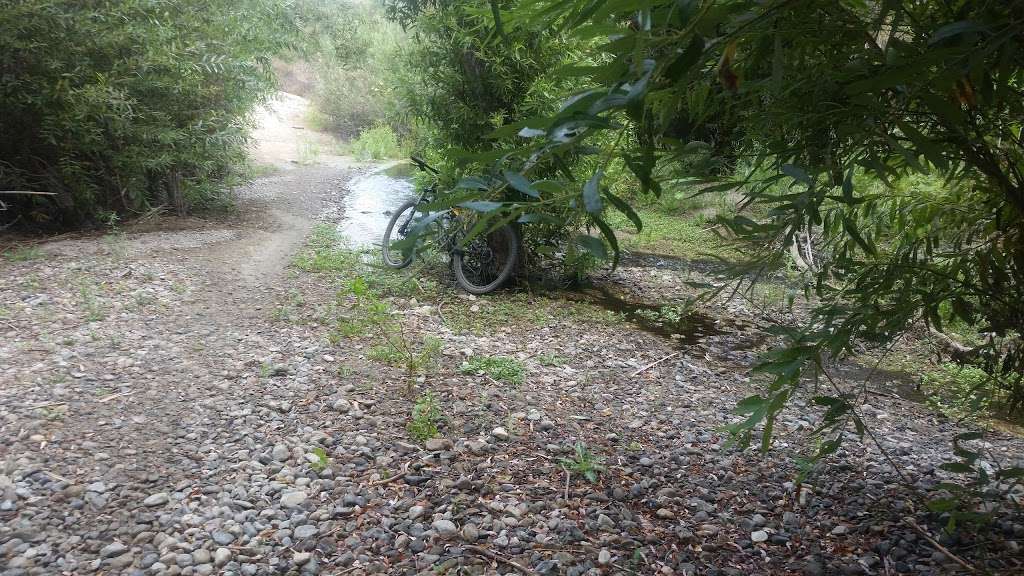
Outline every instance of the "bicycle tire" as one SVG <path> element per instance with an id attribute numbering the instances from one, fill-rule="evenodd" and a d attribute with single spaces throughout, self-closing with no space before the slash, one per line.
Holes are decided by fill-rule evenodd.
<path id="1" fill-rule="evenodd" d="M 519 233 L 515 228 L 509 225 L 504 225 L 488 234 L 486 239 L 489 243 L 496 240 L 500 244 L 497 248 L 506 250 L 507 255 L 501 265 L 501 269 L 495 279 L 485 284 L 478 284 L 469 278 L 464 268 L 466 251 L 455 251 L 452 256 L 452 260 L 456 281 L 462 289 L 471 294 L 480 295 L 492 292 L 503 286 L 511 277 L 519 261 L 521 247 Z"/>
<path id="2" fill-rule="evenodd" d="M 414 258 L 414 252 L 412 251 L 401 260 L 392 258 L 391 249 L 392 235 L 398 222 L 404 213 L 411 209 L 415 211 L 418 201 L 414 199 L 406 202 L 396 208 L 385 230 L 381 246 L 382 250 L 382 259 L 385 265 L 391 268 L 397 269 L 401 269 L 410 265 Z"/>

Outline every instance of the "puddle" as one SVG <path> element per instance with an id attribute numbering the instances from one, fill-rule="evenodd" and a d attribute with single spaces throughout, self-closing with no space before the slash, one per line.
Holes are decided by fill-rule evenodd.
<path id="1" fill-rule="evenodd" d="M 337 228 L 348 239 L 351 247 L 356 248 L 374 247 L 379 245 L 393 210 L 410 198 L 415 197 L 415 190 L 412 180 L 413 166 L 404 163 L 377 170 L 357 178 L 351 183 L 349 192 L 344 199 L 344 217 Z"/>
<path id="2" fill-rule="evenodd" d="M 628 320 L 644 331 L 671 339 L 681 346 L 693 345 L 709 337 L 733 332 L 738 327 L 729 327 L 721 320 L 699 312 L 679 313 L 680 307 L 633 302 L 624 299 L 606 287 L 585 289 L 576 296 L 568 295 L 570 298 L 591 303 L 610 311 L 623 314 Z"/>

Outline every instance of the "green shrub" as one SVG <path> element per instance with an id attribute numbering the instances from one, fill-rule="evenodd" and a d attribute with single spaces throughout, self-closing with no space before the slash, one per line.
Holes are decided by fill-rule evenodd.
<path id="1" fill-rule="evenodd" d="M 0 189 L 50 191 L 57 196 L 14 196 L 5 215 L 38 224 L 71 225 L 91 221 L 100 213 L 135 213 L 157 205 L 167 205 L 182 213 L 193 207 L 221 205 L 244 159 L 249 113 L 276 89 L 270 59 L 292 45 L 297 33 L 288 4 L 269 0 L 239 0 L 231 3 L 194 0 L 95 2 L 50 2 L 46 0 L 24 0 L 0 9 L 0 134 Z"/>
<path id="2" fill-rule="evenodd" d="M 358 137 L 350 146 L 350 153 L 361 160 L 377 160 L 402 157 L 406 155 L 398 142 L 398 138 L 392 129 L 386 124 L 379 123 L 371 128 L 360 133 Z"/>
<path id="3" fill-rule="evenodd" d="M 389 80 L 400 49 L 405 44 L 407 35 L 398 25 L 386 19 L 380 6 L 375 3 L 361 3 L 332 0 L 301 0 L 300 7 L 307 33 L 307 50 L 316 71 L 315 88 L 311 97 L 319 116 L 318 126 L 346 138 L 352 138 L 380 122 L 388 121 L 397 127 L 397 106 Z"/>

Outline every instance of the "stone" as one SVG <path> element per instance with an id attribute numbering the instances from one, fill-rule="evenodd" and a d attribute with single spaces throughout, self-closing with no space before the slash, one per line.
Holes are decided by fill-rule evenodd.
<path id="1" fill-rule="evenodd" d="M 610 563 L 612 559 L 611 553 L 606 549 L 601 549 L 598 555 L 598 564 L 602 565 L 606 565 Z"/>
<path id="2" fill-rule="evenodd" d="M 124 554 L 128 550 L 127 546 L 119 542 L 114 542 L 103 547 L 100 551 L 100 556 L 103 558 L 110 558 Z"/>
<path id="3" fill-rule="evenodd" d="M 271 456 L 273 460 L 279 462 L 283 462 L 287 461 L 290 456 L 290 452 L 288 448 L 285 444 L 279 443 L 272 448 Z"/>
<path id="4" fill-rule="evenodd" d="M 443 450 L 447 449 L 451 447 L 451 442 L 444 438 L 431 438 L 426 441 L 424 445 L 427 450 L 434 452 Z"/>
<path id="5" fill-rule="evenodd" d="M 296 491 L 287 492 L 283 494 L 280 501 L 282 506 L 286 508 L 297 508 L 303 505 L 308 498 L 308 494 L 302 490 L 294 490 Z"/>
<path id="6" fill-rule="evenodd" d="M 295 565 L 300 566 L 307 564 L 312 558 L 312 554 L 308 552 L 296 552 L 293 557 L 293 561 Z"/>
<path id="7" fill-rule="evenodd" d="M 212 539 L 221 546 L 225 546 L 229 545 L 235 541 L 236 537 L 232 534 L 223 530 L 214 530 L 211 535 Z"/>
<path id="8" fill-rule="evenodd" d="M 193 552 L 193 564 L 200 565 L 209 563 L 212 561 L 212 557 L 209 551 L 203 548 L 199 548 Z"/>
<path id="9" fill-rule="evenodd" d="M 310 538 L 318 533 L 318 528 L 313 525 L 306 524 L 296 527 L 293 533 L 295 539 L 300 540 Z"/>
<path id="10" fill-rule="evenodd" d="M 213 562 L 215 567 L 222 567 L 230 561 L 232 557 L 232 553 L 230 549 L 223 547 L 219 547 L 215 552 L 213 558 Z"/>
<path id="11" fill-rule="evenodd" d="M 757 543 L 765 542 L 769 539 L 769 535 L 767 531 L 763 530 L 758 530 L 751 533 L 751 541 Z"/>
<path id="12" fill-rule="evenodd" d="M 458 531 L 457 527 L 452 521 L 444 519 L 433 521 L 432 528 L 439 537 L 446 539 L 455 535 Z"/>
<path id="13" fill-rule="evenodd" d="M 466 542 L 473 543 L 479 538 L 479 533 L 477 528 L 473 523 L 468 523 L 463 526 L 462 532 L 462 537 Z"/>
<path id="14" fill-rule="evenodd" d="M 427 508 L 419 505 L 415 505 L 410 507 L 408 511 L 408 518 L 411 520 L 415 520 L 422 516 Z"/>
<path id="15" fill-rule="evenodd" d="M 160 493 L 156 493 L 149 496 L 143 501 L 143 505 L 149 507 L 154 507 L 163 505 L 169 502 L 169 496 L 165 491 Z"/>
<path id="16" fill-rule="evenodd" d="M 491 432 L 491 436 L 500 441 L 505 441 L 509 439 L 510 435 L 508 431 L 503 427 L 495 427 Z"/>

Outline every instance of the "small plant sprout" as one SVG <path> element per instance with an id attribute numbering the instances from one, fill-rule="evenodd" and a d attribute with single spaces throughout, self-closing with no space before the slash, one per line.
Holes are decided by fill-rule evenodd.
<path id="1" fill-rule="evenodd" d="M 320 473 L 329 466 L 330 460 L 326 452 L 323 448 L 318 446 L 313 448 L 311 452 L 317 459 L 317 461 L 311 463 L 311 467 L 315 472 Z"/>
<path id="2" fill-rule="evenodd" d="M 578 441 L 575 446 L 574 454 L 573 458 L 563 458 L 559 461 L 564 470 L 569 473 L 575 473 L 581 475 L 588 481 L 596 484 L 599 474 L 605 471 L 602 459 L 591 452 L 583 442 Z"/>
<path id="3" fill-rule="evenodd" d="M 438 423 L 442 420 L 443 416 L 436 399 L 430 392 L 421 395 L 412 408 L 411 417 L 407 429 L 411 437 L 418 442 L 424 442 L 438 435 Z"/>

